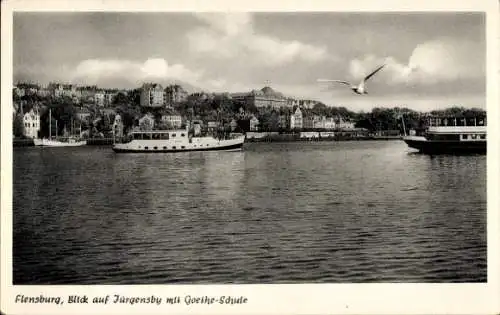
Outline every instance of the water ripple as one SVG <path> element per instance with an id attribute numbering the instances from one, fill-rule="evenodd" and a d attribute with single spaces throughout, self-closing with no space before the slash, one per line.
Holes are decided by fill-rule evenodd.
<path id="1" fill-rule="evenodd" d="M 14 153 L 14 283 L 19 284 L 247 283 L 397 282 L 486 282 L 486 158 L 482 156 L 430 156 L 409 154 L 403 142 L 388 142 L 248 144 L 243 152 L 230 153 L 216 152 L 179 155 L 121 155 L 110 152 L 109 148 L 85 147 L 60 150 L 48 148 L 15 148 Z"/>

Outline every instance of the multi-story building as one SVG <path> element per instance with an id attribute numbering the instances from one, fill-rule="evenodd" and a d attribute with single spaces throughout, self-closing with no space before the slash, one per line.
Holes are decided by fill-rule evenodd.
<path id="1" fill-rule="evenodd" d="M 350 121 L 345 120 L 341 117 L 338 117 L 337 120 L 336 128 L 338 129 L 345 130 L 350 130 L 355 129 L 355 123 Z"/>
<path id="2" fill-rule="evenodd" d="M 94 95 L 94 104 L 99 107 L 104 107 L 105 105 L 105 93 L 103 92 L 96 92 Z"/>
<path id="3" fill-rule="evenodd" d="M 161 116 L 161 121 L 166 124 L 170 127 L 176 129 L 181 128 L 182 126 L 182 116 L 181 116 L 177 114 L 166 114 Z"/>
<path id="4" fill-rule="evenodd" d="M 323 123 L 323 128 L 331 130 L 336 129 L 337 124 L 336 123 L 335 119 L 332 117 L 326 117 Z"/>
<path id="5" fill-rule="evenodd" d="M 104 99 L 105 97 L 104 102 L 105 106 L 111 106 L 113 103 L 114 98 L 115 98 L 118 93 L 108 92 L 106 94 L 105 92 Z"/>
<path id="6" fill-rule="evenodd" d="M 81 97 L 81 94 L 79 90 L 77 90 L 76 86 L 71 84 L 50 83 L 48 86 L 48 90 L 50 90 L 52 95 L 57 98 L 62 97 Z"/>
<path id="7" fill-rule="evenodd" d="M 315 120 L 316 117 L 312 116 L 309 114 L 304 114 L 303 112 L 302 119 L 302 128 L 305 129 L 312 129 L 316 126 L 314 126 Z"/>
<path id="8" fill-rule="evenodd" d="M 81 99 L 81 101 L 87 102 L 91 102 L 95 103 L 95 95 L 98 91 L 98 87 L 94 85 L 95 86 L 89 86 L 77 87 L 77 91 L 79 92 Z"/>
<path id="9" fill-rule="evenodd" d="M 170 106 L 172 106 L 172 104 L 182 102 L 186 100 L 188 96 L 188 93 L 179 85 L 171 85 L 165 88 L 165 92 L 166 104 Z"/>
<path id="10" fill-rule="evenodd" d="M 252 105 L 258 108 L 270 107 L 274 109 L 278 109 L 284 107 L 289 107 L 293 103 L 290 99 L 285 97 L 282 93 L 274 91 L 272 88 L 266 86 L 260 90 L 253 90 L 247 93 L 233 93 L 230 95 L 233 100 L 238 100 L 247 104 Z"/>
<path id="11" fill-rule="evenodd" d="M 163 88 L 160 84 L 152 83 L 144 83 L 141 89 L 140 101 L 140 105 L 144 107 L 161 107 L 165 106 L 165 92 Z"/>
<path id="12" fill-rule="evenodd" d="M 258 127 L 260 122 L 259 121 L 253 114 L 252 117 L 250 120 L 249 125 L 250 125 L 249 127 L 250 131 L 258 131 Z"/>
<path id="13" fill-rule="evenodd" d="M 299 107 L 298 107 L 295 112 L 291 115 L 290 120 L 290 128 L 293 129 L 302 129 L 303 127 L 303 116 L 302 112 Z"/>
<path id="14" fill-rule="evenodd" d="M 335 118 L 315 115 L 313 118 L 313 128 L 316 129 L 328 129 L 332 130 L 336 128 L 336 123 Z"/>
<path id="15" fill-rule="evenodd" d="M 116 115 L 115 115 L 113 123 L 113 131 L 114 137 L 116 137 L 118 138 L 123 136 L 123 131 L 124 127 L 121 116 L 118 114 Z"/>
<path id="16" fill-rule="evenodd" d="M 24 136 L 28 137 L 29 138 L 38 138 L 38 136 L 40 129 L 40 116 L 39 109 L 35 107 L 28 112 L 23 115 L 24 132 Z"/>

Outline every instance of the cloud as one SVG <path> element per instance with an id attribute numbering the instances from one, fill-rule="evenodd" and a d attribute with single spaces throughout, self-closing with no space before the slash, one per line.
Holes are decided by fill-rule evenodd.
<path id="1" fill-rule="evenodd" d="M 310 62 L 315 62 L 324 60 L 329 57 L 325 47 L 319 47 L 303 43 L 296 40 L 288 41 L 265 35 L 255 33 L 253 26 L 252 16 L 248 13 L 229 13 L 225 14 L 217 13 L 202 13 L 195 16 L 208 25 L 208 28 L 202 27 L 197 28 L 187 34 L 187 37 L 190 48 L 196 53 L 204 53 L 216 58 L 239 58 L 245 62 L 251 61 L 258 62 L 262 65 L 273 66 L 286 64 L 298 60 Z"/>
<path id="2" fill-rule="evenodd" d="M 76 67 L 72 73 L 72 77 L 71 81 L 76 82 L 84 82 L 87 84 L 98 84 L 102 81 L 105 81 L 116 78 L 122 78 L 126 77 L 128 81 L 137 83 L 142 81 L 153 80 L 173 79 L 183 81 L 190 83 L 195 83 L 201 78 L 202 73 L 198 71 L 193 71 L 180 64 L 169 65 L 165 59 L 157 58 L 155 59 L 149 59 L 142 63 L 128 60 L 108 60 L 90 59 L 80 62 Z"/>
<path id="3" fill-rule="evenodd" d="M 382 80 L 389 84 L 434 84 L 440 82 L 449 82 L 459 80 L 485 78 L 485 69 L 484 64 L 485 56 L 480 55 L 484 52 L 484 49 L 471 42 L 448 39 L 437 39 L 420 44 L 415 47 L 407 63 L 402 62 L 392 57 L 378 57 L 374 55 L 367 55 L 360 59 L 355 59 L 350 62 L 349 73 L 352 78 L 360 79 L 379 65 L 385 63 L 386 67 L 377 76 Z"/>

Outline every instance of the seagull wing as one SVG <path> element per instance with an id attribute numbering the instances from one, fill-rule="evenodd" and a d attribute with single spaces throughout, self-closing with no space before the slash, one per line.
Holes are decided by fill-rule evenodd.
<path id="1" fill-rule="evenodd" d="M 383 65 L 379 67 L 371 73 L 365 77 L 363 81 L 367 81 L 369 79 L 379 71 L 386 65 L 384 63 Z"/>
<path id="2" fill-rule="evenodd" d="M 350 87 L 351 83 L 343 80 L 337 80 L 323 79 L 319 79 L 316 81 L 321 82 L 334 82 L 343 84 L 348 85 L 349 85 Z"/>

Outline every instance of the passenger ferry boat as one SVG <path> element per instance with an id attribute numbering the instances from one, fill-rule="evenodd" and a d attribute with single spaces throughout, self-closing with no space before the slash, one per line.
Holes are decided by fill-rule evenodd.
<path id="1" fill-rule="evenodd" d="M 156 130 L 152 131 L 134 131 L 121 141 L 114 143 L 113 150 L 118 153 L 156 153 L 202 151 L 238 151 L 242 149 L 245 139 L 244 134 L 232 134 L 225 136 L 218 137 L 214 136 L 195 136 L 186 130 Z"/>
<path id="2" fill-rule="evenodd" d="M 418 150 L 423 153 L 432 154 L 448 153 L 451 154 L 462 154 L 473 153 L 486 154 L 487 145 L 486 130 L 487 132 L 486 117 L 462 118 L 453 117 L 451 118 L 447 117 L 443 118 L 439 117 L 437 118 L 429 118 L 428 127 L 424 130 L 422 134 L 416 134 L 402 137 L 408 146 Z"/>

